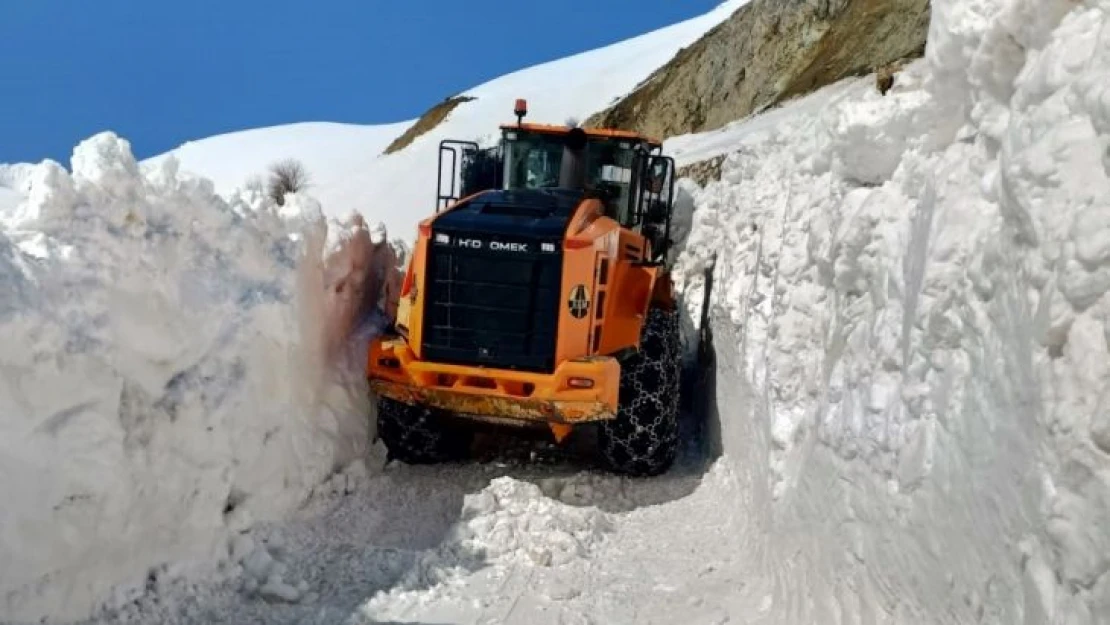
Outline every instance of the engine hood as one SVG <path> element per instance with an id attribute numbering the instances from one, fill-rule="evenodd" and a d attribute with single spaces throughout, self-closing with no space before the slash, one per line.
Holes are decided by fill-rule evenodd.
<path id="1" fill-rule="evenodd" d="M 452 233 L 472 233 L 511 237 L 540 238 L 547 240 L 562 240 L 570 220 L 584 196 L 582 191 L 557 189 L 530 189 L 526 190 L 497 190 L 484 192 L 458 205 L 436 217 L 432 223 L 433 232 Z"/>

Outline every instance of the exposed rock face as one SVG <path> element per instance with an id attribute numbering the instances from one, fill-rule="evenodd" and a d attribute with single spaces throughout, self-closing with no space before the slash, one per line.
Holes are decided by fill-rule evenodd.
<path id="1" fill-rule="evenodd" d="M 432 130 L 445 120 L 450 113 L 461 104 L 476 99 L 468 96 L 457 96 L 446 99 L 425 112 L 418 121 L 390 144 L 385 150 L 384 154 L 391 154 L 408 146 L 418 137 Z"/>
<path id="2" fill-rule="evenodd" d="M 849 76 L 874 72 L 899 60 L 923 54 L 930 17 L 930 0 L 753 0 L 695 44 L 681 51 L 672 61 L 655 72 L 646 82 L 618 103 L 586 120 L 589 127 L 605 126 L 636 130 L 660 138 L 714 129 L 787 99 L 804 94 Z"/>
<path id="3" fill-rule="evenodd" d="M 694 181 L 703 187 L 712 182 L 720 181 L 721 177 L 722 165 L 725 159 L 725 155 L 723 155 L 700 161 L 678 168 L 676 173 L 679 178 L 688 178 Z"/>

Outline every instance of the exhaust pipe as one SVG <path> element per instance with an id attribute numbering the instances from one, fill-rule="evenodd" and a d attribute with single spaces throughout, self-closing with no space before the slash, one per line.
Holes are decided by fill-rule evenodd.
<path id="1" fill-rule="evenodd" d="M 584 130 L 580 128 L 573 128 L 568 132 L 564 146 L 560 171 L 559 188 L 584 189 L 586 180 L 586 169 L 585 148 L 587 144 L 587 136 Z"/>

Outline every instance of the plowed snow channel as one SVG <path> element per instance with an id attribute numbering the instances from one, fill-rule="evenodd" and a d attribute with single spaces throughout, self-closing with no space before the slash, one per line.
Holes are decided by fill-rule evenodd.
<path id="1" fill-rule="evenodd" d="M 59 169 L 0 170 L 0 184 L 12 190 L 29 180 L 35 201 L 3 216 L 18 227 L 0 238 L 0 277 L 15 295 L 0 303 L 5 340 L 31 348 L 0 351 L 12 389 L 4 392 L 3 482 L 2 545 L 21 565 L 2 568 L 6 606 L 31 614 L 82 610 L 109 580 L 125 579 L 139 563 L 197 558 L 222 562 L 217 575 L 204 579 L 175 567 L 151 568 L 144 584 L 119 593 L 99 622 L 222 623 L 526 623 L 840 625 L 935 624 L 1108 625 L 1110 619 L 1110 189 L 1110 4 L 1107 0 L 939 0 L 934 2 L 928 54 L 903 72 L 885 98 L 866 80 L 851 81 L 714 133 L 672 141 L 689 159 L 725 154 L 721 180 L 702 189 L 683 182 L 676 275 L 691 320 L 702 297 L 702 271 L 716 254 L 713 313 L 716 359 L 685 426 L 692 436 L 677 468 L 659 479 L 628 480 L 591 471 L 583 458 L 503 444 L 469 464 L 434 467 L 383 466 L 381 448 L 338 455 L 334 441 L 351 441 L 364 415 L 337 401 L 319 418 L 319 396 L 297 386 L 284 398 L 273 391 L 301 378 L 293 343 L 294 266 L 256 265 L 284 225 L 244 208 L 233 221 L 204 184 L 182 183 L 171 165 L 143 184 L 117 142 L 103 138 L 86 149 L 73 185 Z M 66 265 L 69 223 L 107 206 L 110 224 L 88 219 L 89 237 L 136 231 L 154 240 L 186 231 L 198 238 L 239 219 L 249 237 L 219 242 L 227 263 L 201 301 L 235 320 L 236 291 L 258 272 L 279 274 L 255 320 L 210 338 L 196 382 L 172 397 L 178 417 L 142 422 L 157 445 L 117 454 L 118 379 L 161 394 L 166 381 L 145 379 L 151 363 L 194 363 L 194 353 L 140 354 L 102 326 L 107 313 L 83 317 L 75 297 L 39 301 L 52 267 L 80 285 L 120 282 L 91 259 Z M 108 378 L 86 402 L 69 407 L 32 381 L 64 365 L 71 383 L 89 372 L 51 359 L 70 329 L 100 330 L 87 357 L 118 354 L 115 373 L 92 359 L 87 369 Z M 217 412 L 201 411 L 219 364 L 245 350 L 281 370 L 244 366 L 241 383 Z M 164 264 L 122 273 L 124 286 L 166 281 Z M 220 518 L 221 505 L 238 493 L 262 519 Z M 180 292 L 166 288 L 158 318 L 174 318 Z M 171 208 L 209 206 L 195 225 Z M 25 229 L 45 219 L 62 241 Z M 176 337 L 200 334 L 181 318 Z M 230 433 L 229 453 L 211 452 Z M 136 237 L 132 255 L 151 254 Z M 284 426 L 271 445 L 268 424 Z"/>
<path id="2" fill-rule="evenodd" d="M 706 475 L 691 463 L 656 481 L 632 481 L 581 471 L 579 465 L 559 460 L 549 463 L 506 459 L 462 466 L 414 467 L 395 465 L 372 478 L 360 469 L 332 480 L 294 522 L 252 529 L 242 548 L 244 571 L 232 582 L 208 587 L 167 584 L 107 622 L 215 623 L 548 623 L 719 622 L 728 611 L 709 596 L 739 583 L 729 555 L 741 553 L 733 544 L 741 534 L 730 518 L 721 515 L 717 499 L 731 487 L 723 464 Z M 264 587 L 271 576 L 295 591 L 286 596 Z"/>

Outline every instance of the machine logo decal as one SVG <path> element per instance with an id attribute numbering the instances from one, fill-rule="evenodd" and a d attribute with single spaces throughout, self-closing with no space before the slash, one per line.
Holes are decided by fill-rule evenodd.
<path id="1" fill-rule="evenodd" d="M 487 249 L 491 251 L 498 252 L 520 253 L 525 254 L 532 252 L 528 243 L 519 242 L 485 241 L 480 239 L 459 237 L 454 240 L 454 245 L 457 247 L 475 250 Z M 445 243 L 450 240 L 446 238 L 438 241 Z"/>
<path id="2" fill-rule="evenodd" d="M 569 309 L 572 316 L 577 319 L 584 318 L 588 312 L 590 304 L 589 296 L 586 287 L 580 284 L 574 287 L 571 293 L 571 296 L 568 302 Z"/>

